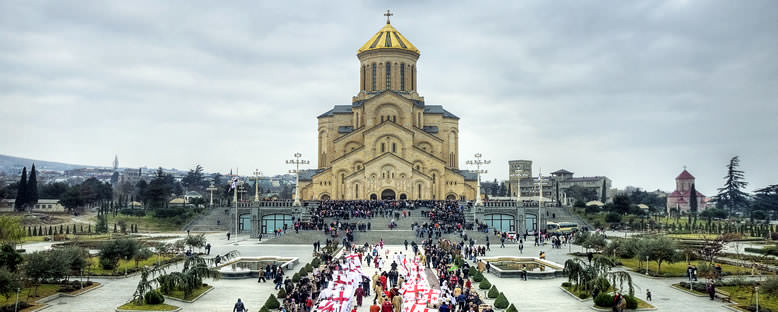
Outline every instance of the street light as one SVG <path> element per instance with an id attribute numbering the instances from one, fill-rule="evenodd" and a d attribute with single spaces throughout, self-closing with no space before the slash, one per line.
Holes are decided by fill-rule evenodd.
<path id="1" fill-rule="evenodd" d="M 217 187 L 216 188 L 213 182 L 211 182 L 208 188 L 205 189 L 210 192 L 210 207 L 213 208 L 213 192 L 219 189 Z"/>
<path id="2" fill-rule="evenodd" d="M 480 169 L 481 166 L 490 164 L 492 162 L 489 160 L 481 160 L 483 154 L 479 153 L 474 154 L 475 159 L 466 161 L 466 165 L 475 165 L 476 169 L 475 171 L 477 175 L 477 186 L 476 190 L 477 190 L 475 206 L 482 206 L 483 204 L 481 199 L 480 188 L 481 190 L 480 183 L 480 174 L 489 172 L 484 169 Z"/>
<path id="3" fill-rule="evenodd" d="M 299 181 L 300 165 L 307 165 L 311 161 L 299 159 L 303 156 L 299 152 L 294 154 L 295 159 L 286 160 L 286 164 L 293 165 L 295 166 L 295 169 L 289 170 L 289 173 L 292 173 L 296 175 L 295 196 L 295 200 L 293 204 L 295 206 L 301 206 L 299 190 L 300 189 L 299 185 Z"/>
<path id="4" fill-rule="evenodd" d="M 254 173 L 255 175 L 256 180 L 255 181 L 255 202 L 257 202 L 259 201 L 258 184 L 259 179 L 261 175 L 261 173 L 257 168 Z"/>

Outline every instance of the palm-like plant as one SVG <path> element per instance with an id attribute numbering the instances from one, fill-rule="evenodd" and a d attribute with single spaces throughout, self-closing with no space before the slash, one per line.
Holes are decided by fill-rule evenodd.
<path id="1" fill-rule="evenodd" d="M 156 281 L 159 285 L 160 289 L 163 294 L 169 294 L 174 290 L 179 290 L 183 291 L 185 297 L 191 296 L 196 289 L 202 287 L 203 283 L 203 279 L 208 278 L 217 279 L 222 276 L 215 266 L 217 256 L 223 261 L 225 261 L 240 255 L 236 249 L 223 255 L 218 255 L 213 258 L 205 258 L 195 254 L 187 258 L 184 263 L 183 268 L 181 272 L 175 272 L 158 277 Z"/>
<path id="2" fill-rule="evenodd" d="M 563 272 L 568 275 L 568 281 L 572 283 L 574 290 L 592 291 L 595 287 L 605 291 L 611 286 L 619 285 L 619 289 L 623 289 L 623 284 L 626 283 L 628 287 L 630 295 L 634 295 L 634 290 L 631 277 L 627 272 L 619 271 L 610 271 L 616 264 L 609 258 L 598 255 L 593 258 L 590 265 L 578 258 L 567 260 L 564 265 Z"/>

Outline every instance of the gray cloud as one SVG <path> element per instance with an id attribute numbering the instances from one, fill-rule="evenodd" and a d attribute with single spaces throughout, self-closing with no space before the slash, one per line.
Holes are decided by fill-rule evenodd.
<path id="1" fill-rule="evenodd" d="M 723 166 L 732 155 L 740 155 L 752 188 L 776 182 L 778 150 L 778 104 L 778 64 L 773 59 L 778 52 L 778 5 L 773 1 L 637 1 L 437 2 L 232 2 L 227 6 L 195 1 L 4 2 L 0 2 L 0 130 L 7 134 L 0 142 L 2 153 L 49 160 L 108 165 L 116 152 L 123 166 L 158 165 L 186 168 L 201 162 L 207 169 L 225 171 L 238 166 L 246 173 L 258 168 L 271 173 L 285 172 L 284 160 L 296 151 L 314 157 L 316 116 L 336 104 L 347 104 L 358 89 L 356 49 L 383 25 L 382 13 L 387 7 L 396 12 L 392 23 L 421 50 L 419 88 L 429 104 L 441 104 L 461 118 L 461 154 L 467 156 L 479 151 L 494 161 L 486 178 L 506 178 L 508 159 L 531 159 L 546 172 L 563 167 L 582 175 L 609 175 L 617 186 L 672 189 L 674 178 L 685 164 L 698 178 L 698 189 L 710 196 L 721 183 Z"/>

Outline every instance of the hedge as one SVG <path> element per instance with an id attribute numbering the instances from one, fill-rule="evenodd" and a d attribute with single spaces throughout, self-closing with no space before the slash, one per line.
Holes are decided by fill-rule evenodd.
<path id="1" fill-rule="evenodd" d="M 510 304 L 510 305 L 506 311 L 507 312 L 518 312 L 516 308 L 513 304 Z"/>
<path id="2" fill-rule="evenodd" d="M 480 283 L 479 286 L 480 289 L 485 290 L 490 289 L 492 286 L 488 280 L 484 278 Z"/>
<path id="3" fill-rule="evenodd" d="M 280 307 L 280 303 L 273 294 L 271 294 L 263 306 L 270 310 L 278 309 Z"/>
<path id="4" fill-rule="evenodd" d="M 601 293 L 596 297 L 594 298 L 594 302 L 596 306 L 605 307 L 612 307 L 613 305 L 613 296 L 609 294 L 605 293 Z"/>
<path id="5" fill-rule="evenodd" d="M 503 293 L 501 292 L 497 298 L 495 300 L 494 305 L 496 308 L 503 309 L 507 308 L 509 305 L 509 303 L 507 299 Z"/>
<path id="6" fill-rule="evenodd" d="M 497 286 L 492 286 L 488 292 L 488 298 L 489 298 L 493 299 L 498 297 L 499 296 L 499 292 L 496 287 Z"/>

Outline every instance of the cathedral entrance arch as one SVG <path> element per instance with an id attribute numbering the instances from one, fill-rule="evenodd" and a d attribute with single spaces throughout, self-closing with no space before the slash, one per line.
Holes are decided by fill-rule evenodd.
<path id="1" fill-rule="evenodd" d="M 327 194 L 323 194 L 320 196 L 320 200 L 324 201 L 328 201 L 330 200 L 330 196 Z"/>
<path id="2" fill-rule="evenodd" d="M 375 194 L 371 194 L 370 196 L 370 200 L 377 200 L 377 195 Z"/>
<path id="3" fill-rule="evenodd" d="M 404 193 L 400 194 L 400 195 L 399 199 L 404 200 L 408 199 L 407 198 L 407 195 Z"/>
<path id="4" fill-rule="evenodd" d="M 395 200 L 396 198 L 396 192 L 390 189 L 385 189 L 387 190 L 382 191 L 381 195 L 381 199 L 384 200 Z"/>
<path id="5" fill-rule="evenodd" d="M 456 194 L 455 194 L 451 193 L 453 194 L 449 194 L 446 196 L 446 200 L 449 201 L 456 201 L 457 199 L 457 198 Z"/>

